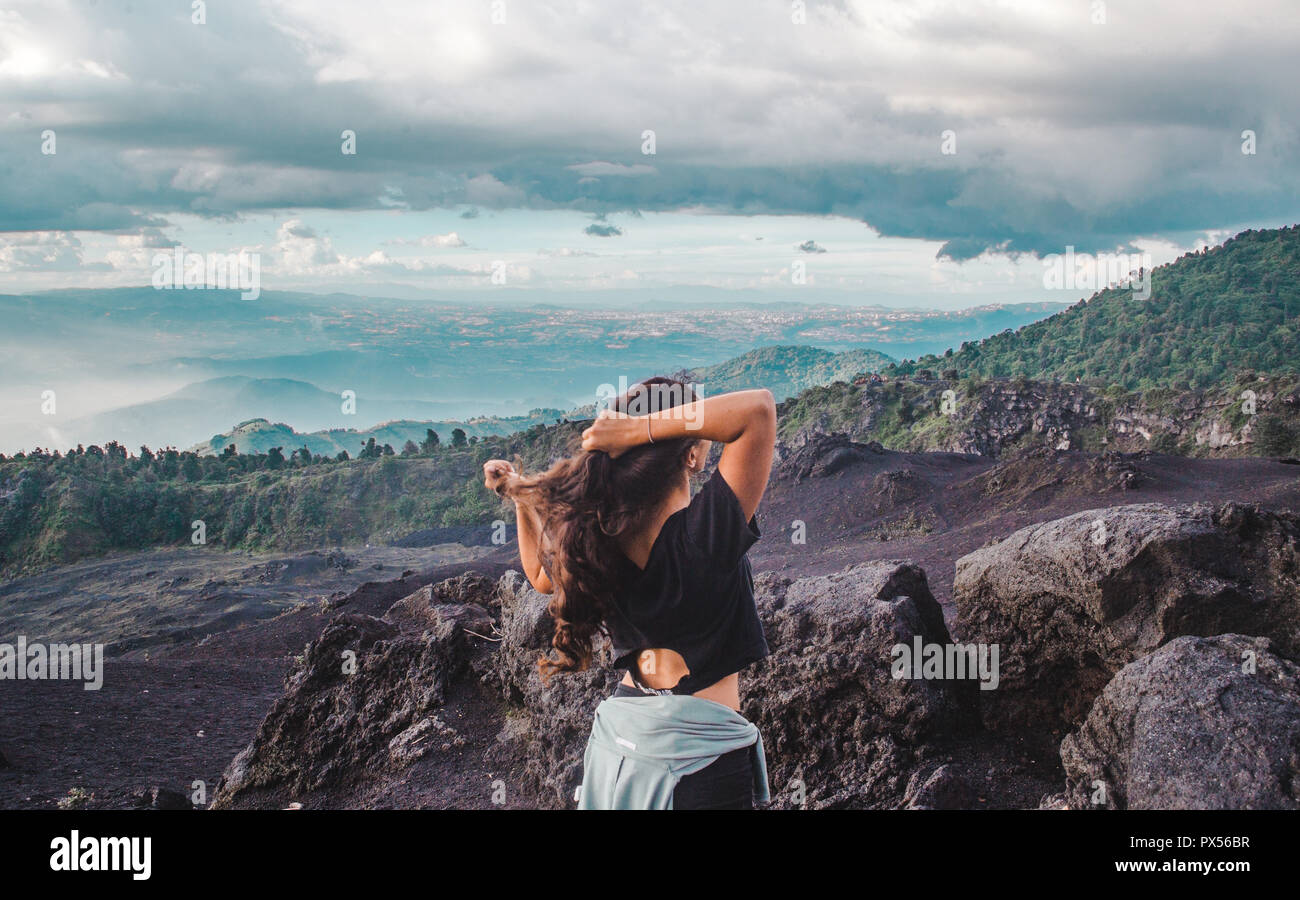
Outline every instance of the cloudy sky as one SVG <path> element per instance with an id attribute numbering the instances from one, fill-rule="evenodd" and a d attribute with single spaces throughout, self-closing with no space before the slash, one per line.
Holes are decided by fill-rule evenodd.
<path id="1" fill-rule="evenodd" d="M 571 293 L 700 287 L 752 291 L 766 297 L 952 307 L 1000 300 L 1075 299 L 1044 295 L 1042 256 L 1066 251 L 1147 251 L 1158 263 L 1244 228 L 1300 222 L 1299 18 L 1293 0 L 1106 0 L 847 2 L 752 0 L 618 3 L 467 0 L 443 2 L 56 0 L 0 2 L 0 292 L 149 283 L 155 253 L 178 244 L 195 253 L 258 252 L 264 289 L 377 290 L 404 296 L 501 289 L 489 276 L 499 268 L 510 287 Z M 791 284 L 800 263 L 807 284 Z"/>

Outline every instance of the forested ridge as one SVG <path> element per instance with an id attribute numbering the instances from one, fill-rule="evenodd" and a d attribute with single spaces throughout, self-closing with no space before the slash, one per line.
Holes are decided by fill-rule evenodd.
<path id="1" fill-rule="evenodd" d="M 1280 229 L 1245 231 L 1218 247 L 1192 252 L 1151 272 L 1151 294 L 1143 300 L 1128 286 L 1108 288 L 1055 315 L 1026 326 L 963 345 L 943 357 L 927 356 L 885 370 L 908 375 L 922 369 L 956 370 L 958 377 L 972 376 L 1072 380 L 1136 390 L 1157 387 L 1200 389 L 1231 382 L 1243 369 L 1272 374 L 1294 373 L 1300 365 L 1300 225 Z"/>

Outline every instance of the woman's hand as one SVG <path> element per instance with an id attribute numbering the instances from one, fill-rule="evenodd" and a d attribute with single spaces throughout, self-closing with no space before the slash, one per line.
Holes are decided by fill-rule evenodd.
<path id="1" fill-rule="evenodd" d="M 616 458 L 628 450 L 648 441 L 647 424 L 649 420 L 645 417 L 635 417 L 606 408 L 601 411 L 592 425 L 582 432 L 582 449 L 589 451 L 604 451 L 612 458 Z"/>
<path id="2" fill-rule="evenodd" d="M 486 488 L 502 496 L 512 480 L 517 479 L 519 475 L 510 462 L 498 459 L 486 461 L 483 467 L 485 477 L 484 482 Z"/>

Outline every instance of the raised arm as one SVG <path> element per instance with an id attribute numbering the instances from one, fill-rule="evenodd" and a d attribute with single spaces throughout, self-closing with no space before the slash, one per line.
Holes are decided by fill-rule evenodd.
<path id="1" fill-rule="evenodd" d="M 718 470 L 737 497 L 747 519 L 753 516 L 764 493 L 770 472 L 776 434 L 776 412 L 772 394 L 766 388 L 724 394 L 643 416 L 629 416 L 604 409 L 593 425 L 583 432 L 582 449 L 604 451 L 615 457 L 640 444 L 678 438 L 710 440 L 726 444 L 718 465 Z"/>
<path id="2" fill-rule="evenodd" d="M 544 594 L 553 594 L 554 586 L 541 563 L 538 550 L 542 531 L 542 526 L 539 514 L 524 497 L 515 497 L 517 536 L 521 562 L 525 575 L 536 590 Z M 520 477 L 509 462 L 502 460 L 491 460 L 484 464 L 485 486 L 502 496 L 508 496 L 510 483 Z"/>

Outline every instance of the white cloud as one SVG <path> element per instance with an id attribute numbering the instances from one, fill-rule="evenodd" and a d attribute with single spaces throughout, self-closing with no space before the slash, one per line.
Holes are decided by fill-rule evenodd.
<path id="1" fill-rule="evenodd" d="M 625 165 L 601 161 L 594 161 L 587 163 L 571 165 L 566 168 L 584 176 L 591 177 L 611 176 L 618 177 L 625 177 L 657 174 L 658 170 L 653 166 L 641 164 L 631 165 Z"/>
<path id="2" fill-rule="evenodd" d="M 580 257 L 594 257 L 600 255 L 595 252 L 566 247 L 552 249 L 540 249 L 537 251 L 539 255 L 559 258 Z"/>
<path id="3" fill-rule="evenodd" d="M 280 226 L 273 249 L 273 254 L 281 271 L 286 274 L 298 275 L 315 272 L 343 261 L 328 237 L 322 237 L 299 219 L 290 219 Z"/>
<path id="4" fill-rule="evenodd" d="M 44 231 L 0 235 L 0 272 L 38 271 L 101 271 L 111 268 L 107 263 L 83 264 L 82 242 L 74 233 L 61 231 Z"/>
<path id="5" fill-rule="evenodd" d="M 461 248 L 468 245 L 457 232 L 453 231 L 445 234 L 438 234 L 426 235 L 414 240 L 408 239 L 395 239 L 387 243 L 396 246 L 417 246 L 431 248 Z"/>

